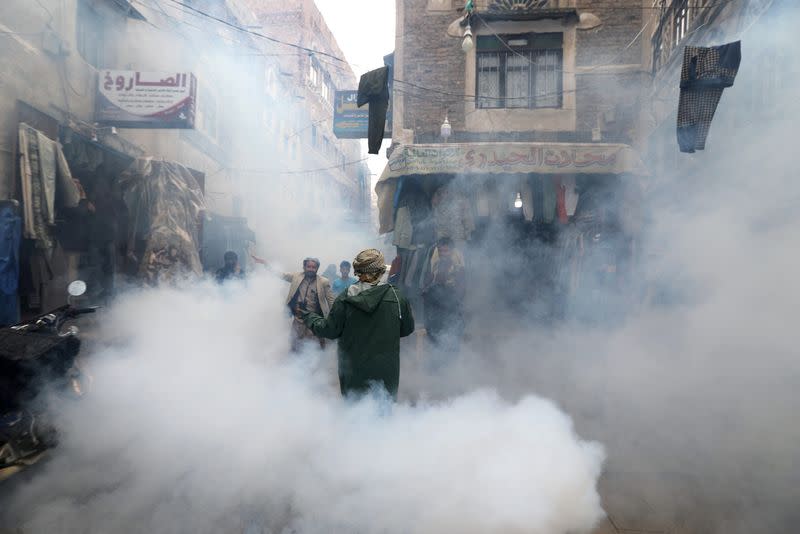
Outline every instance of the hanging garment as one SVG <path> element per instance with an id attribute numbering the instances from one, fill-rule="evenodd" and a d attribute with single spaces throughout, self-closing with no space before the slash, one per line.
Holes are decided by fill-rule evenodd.
<path id="1" fill-rule="evenodd" d="M 523 216 L 527 222 L 533 221 L 534 215 L 534 193 L 530 178 L 526 178 L 521 181 L 520 192 L 520 197 L 522 201 Z"/>
<path id="2" fill-rule="evenodd" d="M 151 285 L 171 281 L 188 274 L 200 275 L 203 271 L 199 255 L 199 242 L 198 223 L 200 215 L 206 208 L 202 190 L 191 172 L 181 164 L 163 161 L 156 161 L 151 158 L 139 158 L 122 174 L 121 183 L 132 222 L 128 232 L 128 250 L 136 250 L 136 242 L 143 242 L 144 248 L 140 255 L 137 268 L 139 277 Z"/>
<path id="3" fill-rule="evenodd" d="M 534 221 L 539 223 L 544 221 L 544 189 L 542 179 L 532 179 L 533 194 L 534 216 Z"/>
<path id="4" fill-rule="evenodd" d="M 24 123 L 19 123 L 19 141 L 24 237 L 36 241 L 37 248 L 44 250 L 53 250 L 55 243 L 52 233 L 57 209 L 62 207 L 73 208 L 77 207 L 81 199 L 81 192 L 72 175 L 60 144 Z"/>
<path id="5" fill-rule="evenodd" d="M 567 186 L 563 182 L 561 178 L 557 178 L 556 184 L 557 192 L 557 199 L 556 208 L 558 220 L 561 224 L 566 224 L 570 220 L 567 214 L 566 199 L 566 192 Z"/>
<path id="6" fill-rule="evenodd" d="M 392 204 L 392 208 L 396 210 L 399 205 L 400 198 L 404 190 L 404 186 L 406 182 L 406 177 L 402 176 L 397 180 L 397 185 L 393 197 Z"/>
<path id="7" fill-rule="evenodd" d="M 39 154 L 40 176 L 43 197 L 41 206 L 43 219 L 47 224 L 52 225 L 55 223 L 55 196 L 57 167 L 56 158 L 55 142 L 46 137 L 43 133 L 36 131 Z"/>
<path id="8" fill-rule="evenodd" d="M 602 209 L 601 193 L 600 188 L 597 184 L 590 184 L 581 189 L 579 200 L 574 215 L 574 221 L 577 227 L 583 231 L 587 232 L 598 225 L 601 218 L 600 210 Z"/>
<path id="9" fill-rule="evenodd" d="M 575 213 L 579 199 L 579 195 L 576 188 L 576 180 L 574 175 L 570 175 L 562 177 L 561 182 L 565 189 L 565 204 L 567 216 L 572 217 Z"/>
<path id="10" fill-rule="evenodd" d="M 402 280 L 403 288 L 411 290 L 415 289 L 417 286 L 417 276 L 418 270 L 423 261 L 424 249 L 414 249 L 413 251 L 409 251 L 408 265 L 402 267 Z"/>
<path id="11" fill-rule="evenodd" d="M 22 122 L 19 126 L 19 134 L 22 178 L 23 218 L 25 226 L 24 237 L 34 240 L 37 248 L 46 251 L 51 251 L 56 246 L 49 223 L 49 212 L 54 211 L 54 207 L 49 207 L 49 202 L 45 175 L 49 175 L 49 163 L 42 164 L 38 132 Z M 49 152 L 45 149 L 44 153 L 48 156 Z M 53 172 L 52 177 L 55 182 L 55 176 Z M 53 171 L 55 164 L 53 159 Z M 50 257 L 48 252 L 45 256 Z"/>
<path id="12" fill-rule="evenodd" d="M 413 231 L 412 221 L 410 212 L 408 206 L 404 206 L 397 209 L 393 241 L 393 245 L 397 247 L 405 249 L 410 248 L 412 243 Z"/>
<path id="13" fill-rule="evenodd" d="M 397 251 L 398 255 L 401 259 L 401 263 L 399 271 L 399 277 L 397 278 L 396 285 L 402 288 L 405 284 L 405 277 L 409 267 L 412 254 L 412 251 L 398 248 Z"/>
<path id="14" fill-rule="evenodd" d="M 506 216 L 510 208 L 507 196 L 499 191 L 496 184 L 485 183 L 475 190 L 474 201 L 475 208 L 472 213 L 473 221 L 475 217 L 484 218 L 494 218 Z"/>
<path id="15" fill-rule="evenodd" d="M 15 209 L 11 204 L 3 204 L 0 208 L 0 325 L 4 326 L 15 324 L 19 321 L 17 301 L 17 295 L 19 279 L 19 252 L 22 229 L 22 222 Z"/>
<path id="16" fill-rule="evenodd" d="M 431 245 L 435 240 L 435 230 L 430 200 L 421 188 L 417 185 L 407 184 L 403 196 L 401 204 L 407 207 L 409 211 L 413 231 L 411 243 L 416 246 Z"/>
<path id="17" fill-rule="evenodd" d="M 358 108 L 369 103 L 368 142 L 368 154 L 378 154 L 383 140 L 389 101 L 388 78 L 389 70 L 387 66 L 363 74 L 360 79 L 357 98 Z"/>
<path id="18" fill-rule="evenodd" d="M 434 194 L 431 201 L 436 232 L 436 240 L 447 237 L 457 241 L 464 241 L 468 240 L 475 228 L 474 222 L 469 204 L 465 196 L 447 186 L 442 186 Z"/>
<path id="19" fill-rule="evenodd" d="M 56 187 L 56 203 L 58 207 L 71 208 L 76 208 L 82 199 L 86 198 L 85 192 L 83 192 L 80 182 L 75 179 L 72 174 L 64 152 L 59 143 L 55 143 L 56 153 L 56 167 L 57 171 L 56 176 L 57 180 Z"/>
<path id="20" fill-rule="evenodd" d="M 33 171 L 31 168 L 31 159 L 29 155 L 28 130 L 26 126 L 21 124 L 19 128 L 19 142 L 21 185 L 22 208 L 23 218 L 23 229 L 25 238 L 35 239 L 36 231 L 34 223 L 33 208 L 33 193 L 32 189 L 34 180 Z"/>
<path id="21" fill-rule="evenodd" d="M 476 213 L 478 217 L 489 217 L 491 212 L 491 200 L 489 190 L 484 186 L 483 186 L 475 192 L 475 199 Z"/>
<path id="22" fill-rule="evenodd" d="M 741 42 L 737 41 L 725 45 L 714 47 L 685 47 L 681 75 L 679 104 L 677 122 L 677 137 L 681 152 L 693 153 L 697 150 L 703 150 L 712 120 L 724 89 L 733 85 L 741 60 Z"/>
<path id="23" fill-rule="evenodd" d="M 542 200 L 543 208 L 542 219 L 548 223 L 552 223 L 555 217 L 557 201 L 557 189 L 553 177 L 545 176 L 541 178 L 542 184 L 543 196 Z"/>
<path id="24" fill-rule="evenodd" d="M 416 280 L 417 288 L 421 289 L 425 286 L 428 274 L 430 272 L 430 268 L 433 255 L 437 248 L 437 244 L 434 244 L 423 250 L 422 260 Z"/>
<path id="25" fill-rule="evenodd" d="M 77 138 L 70 130 L 66 130 L 64 137 L 63 151 L 71 163 L 74 172 L 80 174 L 93 174 L 104 161 L 104 155 L 102 150 L 95 146 L 77 139 Z"/>

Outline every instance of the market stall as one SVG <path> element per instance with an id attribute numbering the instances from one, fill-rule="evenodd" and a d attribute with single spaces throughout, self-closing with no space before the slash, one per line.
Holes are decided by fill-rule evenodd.
<path id="1" fill-rule="evenodd" d="M 516 268 L 528 271 L 538 287 L 550 286 L 547 295 L 579 292 L 586 272 L 596 268 L 586 264 L 586 259 L 605 261 L 611 270 L 630 262 L 635 237 L 641 226 L 642 178 L 648 174 L 636 151 L 623 144 L 508 142 L 416 145 L 399 145 L 392 151 L 386 168 L 376 186 L 381 234 L 393 232 L 392 239 L 401 262 L 399 283 L 412 299 L 421 291 L 437 239 L 449 236 L 466 252 L 490 250 L 495 242 L 504 241 L 505 249 L 517 251 L 514 260 L 524 263 Z M 614 258 L 600 260 L 592 249 L 594 243 L 600 248 L 613 248 Z"/>

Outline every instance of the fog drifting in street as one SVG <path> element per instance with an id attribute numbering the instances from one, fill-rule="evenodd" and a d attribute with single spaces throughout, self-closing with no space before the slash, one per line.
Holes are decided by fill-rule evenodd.
<path id="1" fill-rule="evenodd" d="M 342 402 L 318 353 L 287 362 L 287 318 L 280 303 L 284 285 L 264 274 L 244 288 L 207 286 L 126 295 L 103 323 L 114 344 L 91 355 L 92 392 L 78 403 L 61 406 L 62 442 L 50 460 L 4 509 L 7 521 L 24 526 L 26 532 L 241 532 L 244 527 L 253 532 L 344 533 L 361 532 L 579 532 L 588 530 L 602 514 L 596 487 L 604 452 L 599 444 L 579 441 L 569 418 L 547 400 L 531 396 L 510 404 L 489 391 L 477 391 L 439 403 L 393 406 L 378 398 L 354 404 Z"/>
<path id="2" fill-rule="evenodd" d="M 646 205 L 650 225 L 639 247 L 647 283 L 663 297 L 635 307 L 605 302 L 599 313 L 623 312 L 624 320 L 598 326 L 572 322 L 540 326 L 530 316 L 509 314 L 502 301 L 484 300 L 472 312 L 472 338 L 460 356 L 434 370 L 407 350 L 401 357 L 400 404 L 393 407 L 375 398 L 352 404 L 340 400 L 330 351 L 289 358 L 285 285 L 268 272 L 255 273 L 246 287 L 197 285 L 125 294 L 102 320 L 104 340 L 87 355 L 94 386 L 85 399 L 57 407 L 62 443 L 0 507 L 0 525 L 20 525 L 28 532 L 206 532 L 387 533 L 588 532 L 603 515 L 597 487 L 603 467 L 623 494 L 629 480 L 664 524 L 694 525 L 688 532 L 786 532 L 796 524 L 800 457 L 798 333 L 794 321 L 800 299 L 798 238 L 800 189 L 793 153 L 797 118 L 794 91 L 786 91 L 785 115 L 769 125 L 749 123 L 736 97 L 758 89 L 759 66 L 750 45 L 765 39 L 786 53 L 789 70 L 799 72 L 796 35 L 777 31 L 770 36 L 751 34 L 743 45 L 743 63 L 734 87 L 725 91 L 704 153 L 677 156 L 704 172 L 702 182 L 679 174 L 663 178 Z M 259 250 L 297 271 L 305 255 L 321 255 L 323 268 L 375 243 L 372 235 L 340 232 L 339 221 L 279 203 L 268 181 L 245 192 L 265 201 L 258 224 Z M 498 240 L 480 254 L 508 265 L 525 267 L 506 241 Z M 478 293 L 490 272 L 472 270 L 470 290 Z M 515 284 L 514 269 L 508 270 L 508 285 Z"/>

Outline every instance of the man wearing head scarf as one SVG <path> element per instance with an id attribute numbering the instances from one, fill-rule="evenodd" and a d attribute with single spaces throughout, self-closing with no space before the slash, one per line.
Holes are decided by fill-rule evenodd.
<path id="1" fill-rule="evenodd" d="M 386 270 L 385 260 L 381 252 L 375 249 L 367 249 L 358 254 L 353 263 L 354 272 L 358 280 L 336 299 L 327 318 L 315 313 L 305 313 L 303 317 L 306 325 L 315 335 L 330 339 L 338 339 L 338 372 L 342 396 L 357 396 L 365 394 L 375 387 L 384 388 L 395 400 L 398 392 L 400 339 L 414 332 L 414 319 L 408 302 L 394 286 L 380 283 L 381 279 Z"/>
<path id="2" fill-rule="evenodd" d="M 283 275 L 283 279 L 291 283 L 286 299 L 286 304 L 289 308 L 293 316 L 291 332 L 291 351 L 295 353 L 300 352 L 306 342 L 316 340 L 319 344 L 320 348 L 324 349 L 326 344 L 324 338 L 315 336 L 303 323 L 303 313 L 310 312 L 324 316 L 328 315 L 335 298 L 329 280 L 317 274 L 321 262 L 315 258 L 306 258 L 303 262 L 303 272 L 297 273 L 287 273 Z"/>

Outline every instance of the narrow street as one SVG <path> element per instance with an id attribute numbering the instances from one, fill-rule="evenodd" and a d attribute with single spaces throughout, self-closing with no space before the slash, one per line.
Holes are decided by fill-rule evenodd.
<path id="1" fill-rule="evenodd" d="M 797 335 L 791 320 L 800 301 L 798 231 L 800 190 L 792 144 L 800 115 L 799 4 L 792 0 L 5 0 L 0 3 L 0 521 L 0 534 L 65 533 L 398 534 L 712 534 L 793 533 L 800 522 Z"/>

